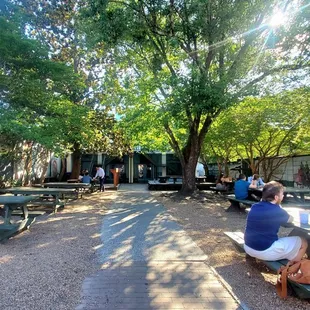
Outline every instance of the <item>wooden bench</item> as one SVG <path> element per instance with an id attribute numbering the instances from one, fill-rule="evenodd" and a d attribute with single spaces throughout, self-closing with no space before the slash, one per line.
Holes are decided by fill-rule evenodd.
<path id="1" fill-rule="evenodd" d="M 291 281 L 288 278 L 288 284 L 289 286 L 292 290 L 299 298 L 304 299 L 310 298 L 310 285 L 302 284 Z M 224 234 L 232 240 L 234 245 L 235 245 L 239 252 L 241 252 L 245 253 L 244 248 L 244 233 L 242 232 L 237 231 L 235 232 L 224 232 Z M 284 259 L 283 260 L 273 261 L 268 261 L 258 260 L 261 262 L 265 265 L 271 270 L 277 272 L 280 267 L 285 266 L 288 262 L 288 260 Z"/>
<path id="2" fill-rule="evenodd" d="M 244 212 L 246 208 L 246 207 L 250 207 L 255 203 L 258 201 L 247 200 L 245 199 L 239 199 L 235 198 L 235 195 L 228 195 L 227 197 L 231 204 L 229 208 L 226 209 L 226 212 Z M 240 203 L 241 204 L 246 206 L 245 207 L 241 207 Z"/>

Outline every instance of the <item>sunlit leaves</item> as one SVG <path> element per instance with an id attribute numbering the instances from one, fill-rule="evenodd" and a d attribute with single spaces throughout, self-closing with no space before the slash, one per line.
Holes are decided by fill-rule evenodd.
<path id="1" fill-rule="evenodd" d="M 224 159 L 227 161 L 233 161 L 240 158 L 247 160 L 254 173 L 258 168 L 259 163 L 267 158 L 271 158 L 279 156 L 288 156 L 308 152 L 309 142 L 310 136 L 309 132 L 310 118 L 309 107 L 310 93 L 308 88 L 303 88 L 292 91 L 284 92 L 278 95 L 261 98 L 249 98 L 240 104 L 232 107 L 221 114 L 218 118 L 212 125 L 210 130 L 206 137 L 203 155 L 214 156 L 222 163 Z M 254 158 L 259 158 L 259 161 L 254 162 Z"/>

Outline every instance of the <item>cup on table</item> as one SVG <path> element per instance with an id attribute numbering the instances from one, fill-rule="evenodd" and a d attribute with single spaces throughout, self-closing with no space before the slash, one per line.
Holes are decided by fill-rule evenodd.
<path id="1" fill-rule="evenodd" d="M 300 221 L 301 224 L 308 224 L 309 218 L 309 211 L 299 211 Z"/>

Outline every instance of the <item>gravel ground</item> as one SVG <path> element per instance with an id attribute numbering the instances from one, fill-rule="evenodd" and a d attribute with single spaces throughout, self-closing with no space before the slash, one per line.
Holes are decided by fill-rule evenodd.
<path id="1" fill-rule="evenodd" d="M 74 309 L 80 302 L 81 289 L 83 280 L 88 276 L 97 272 L 100 266 L 98 260 L 97 249 L 102 246 L 100 239 L 100 231 L 103 215 L 114 197 L 115 192 L 107 192 L 88 195 L 72 203 L 67 204 L 65 209 L 55 215 L 43 216 L 39 217 L 29 230 L 20 234 L 0 245 L 0 310 L 45 310 Z M 276 294 L 274 285 L 276 280 L 276 275 L 270 272 L 262 265 L 254 261 L 246 262 L 244 255 L 237 252 L 231 242 L 222 232 L 226 231 L 243 230 L 245 225 L 246 215 L 237 213 L 227 213 L 223 210 L 230 204 L 222 196 L 207 192 L 203 192 L 193 197 L 188 197 L 181 199 L 174 193 L 160 192 L 151 192 L 165 207 L 168 211 L 208 256 L 208 261 L 228 284 L 236 296 L 251 309 L 279 309 L 283 310 L 300 309 L 310 309 L 310 302 L 292 297 L 282 301 Z M 283 229 L 282 234 L 288 234 L 288 229 Z"/>
<path id="2" fill-rule="evenodd" d="M 228 213 L 223 210 L 229 206 L 229 202 L 223 196 L 205 191 L 191 197 L 180 198 L 176 193 L 160 192 L 152 192 L 152 195 L 160 201 L 174 218 L 192 238 L 208 257 L 208 262 L 228 284 L 235 295 L 251 309 L 269 310 L 272 309 L 290 310 L 295 309 L 310 309 L 310 301 L 297 299 L 299 298 L 290 297 L 285 300 L 281 300 L 277 295 L 274 285 L 276 282 L 276 275 L 270 271 L 263 265 L 254 260 L 246 261 L 244 254 L 238 253 L 232 243 L 223 233 L 225 231 L 234 231 L 238 230 L 243 231 L 245 227 L 246 218 L 246 214 L 238 213 Z M 286 235 L 289 233 L 289 229 L 282 229 L 279 234 Z"/>
<path id="3" fill-rule="evenodd" d="M 73 309 L 79 304 L 82 284 L 84 278 L 97 271 L 99 265 L 96 253 L 96 249 L 101 246 L 100 231 L 103 215 L 107 206 L 116 193 L 110 192 L 84 195 L 82 199 L 67 204 L 63 210 L 55 215 L 45 215 L 38 217 L 30 229 L 0 244 L 0 272 L 1 276 L 0 287 L 0 310 L 46 310 Z"/>

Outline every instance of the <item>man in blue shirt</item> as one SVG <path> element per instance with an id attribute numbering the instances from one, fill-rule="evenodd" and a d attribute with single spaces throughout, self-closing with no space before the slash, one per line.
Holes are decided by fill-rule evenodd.
<path id="1" fill-rule="evenodd" d="M 82 178 L 81 182 L 84 183 L 88 183 L 90 184 L 92 180 L 92 179 L 89 175 L 88 171 L 86 170 Z"/>
<path id="2" fill-rule="evenodd" d="M 265 185 L 262 192 L 262 200 L 252 206 L 247 218 L 245 233 L 245 243 L 244 248 L 247 254 L 258 259 L 271 261 L 285 259 L 297 261 L 301 260 L 306 252 L 308 245 L 306 239 L 298 236 L 293 236 L 278 238 L 278 232 L 281 225 L 293 221 L 293 219 L 285 210 L 281 208 L 280 204 L 283 198 L 283 185 L 277 182 L 273 181 Z"/>
<path id="3" fill-rule="evenodd" d="M 248 190 L 251 185 L 246 180 L 246 178 L 244 174 L 240 174 L 238 179 L 239 180 L 235 182 L 234 188 L 235 196 L 237 199 L 246 200 L 246 199 L 253 200 L 249 194 L 248 195 Z"/>

